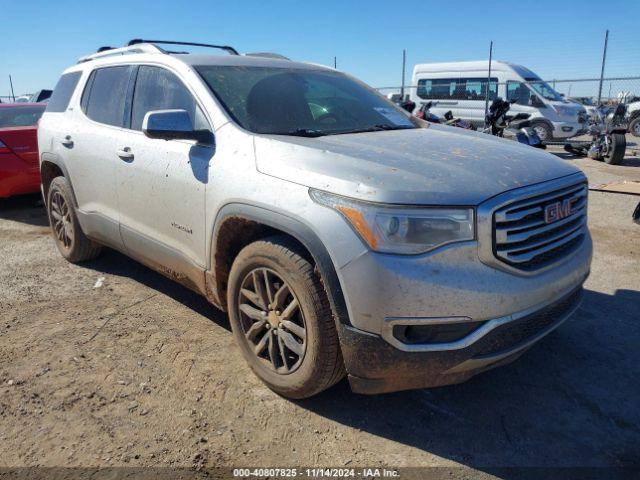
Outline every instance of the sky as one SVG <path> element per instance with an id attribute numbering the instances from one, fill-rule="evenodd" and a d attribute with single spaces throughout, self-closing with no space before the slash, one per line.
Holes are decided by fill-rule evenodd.
<path id="1" fill-rule="evenodd" d="M 335 55 L 338 67 L 375 87 L 401 85 L 402 49 L 407 50 L 407 84 L 415 63 L 488 59 L 489 41 L 494 41 L 494 58 L 525 65 L 545 79 L 594 78 L 599 77 L 605 30 L 610 29 L 606 76 L 640 76 L 640 44 L 638 40 L 640 0 L 514 1 L 495 2 L 456 0 L 389 1 L 367 0 L 281 1 L 277 0 L 215 1 L 158 0 L 151 2 L 111 0 L 107 2 L 76 1 L 0 0 L 0 96 L 10 94 L 8 75 L 12 75 L 16 95 L 54 86 L 62 70 L 103 45 L 122 46 L 131 38 L 167 39 L 232 45 L 241 52 L 269 51 L 280 53 L 296 60 L 332 65 Z"/>

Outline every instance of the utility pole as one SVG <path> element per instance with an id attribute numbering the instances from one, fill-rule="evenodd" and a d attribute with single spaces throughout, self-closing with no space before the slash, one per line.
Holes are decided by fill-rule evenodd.
<path id="1" fill-rule="evenodd" d="M 9 75 L 10 86 L 11 88 L 11 93 L 14 104 L 15 102 L 15 98 L 11 75 Z"/>
<path id="2" fill-rule="evenodd" d="M 491 41 L 490 44 L 489 60 L 488 71 L 487 83 L 486 87 L 485 110 L 485 118 L 487 116 L 489 105 L 490 86 L 491 80 L 491 73 L 492 59 L 493 41 Z"/>
<path id="3" fill-rule="evenodd" d="M 601 101 L 604 74 L 608 42 L 609 30 L 606 30 L 604 46 L 600 78 L 597 105 L 600 105 Z"/>
<path id="4" fill-rule="evenodd" d="M 406 58 L 406 51 L 407 50 L 403 49 L 402 64 L 402 79 L 400 95 L 400 101 L 404 103 L 405 92 L 405 80 Z"/>
<path id="5" fill-rule="evenodd" d="M 334 56 L 334 69 L 337 69 L 337 58 L 338 57 Z"/>

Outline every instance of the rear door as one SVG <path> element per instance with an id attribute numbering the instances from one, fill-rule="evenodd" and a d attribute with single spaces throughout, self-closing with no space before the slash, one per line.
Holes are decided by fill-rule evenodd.
<path id="1" fill-rule="evenodd" d="M 119 206 L 116 187 L 116 167 L 120 161 L 117 150 L 119 143 L 118 139 L 122 134 L 125 115 L 125 102 L 130 86 L 129 82 L 134 67 L 125 65 L 98 68 L 92 71 L 85 85 L 80 102 L 80 111 L 75 112 L 73 124 L 69 126 L 68 135 L 72 143 L 68 146 L 67 162 L 79 208 L 83 217 L 83 227 L 87 235 L 118 248 L 123 246 L 119 231 Z"/>
<path id="2" fill-rule="evenodd" d="M 147 138 L 142 131 L 143 119 L 149 111 L 169 109 L 185 109 L 190 115 L 196 129 L 211 129 L 210 125 L 193 94 L 175 73 L 161 66 L 140 65 L 138 70 L 132 98 L 130 126 L 125 135 L 119 136 L 116 148 L 123 154 L 117 163 L 117 191 L 120 207 L 120 228 L 125 247 L 136 256 L 178 280 L 201 284 L 203 280 L 202 273 L 206 264 L 205 255 L 205 196 L 209 173 L 209 164 L 215 152 L 213 145 L 201 145 L 189 140 L 167 140 Z"/>

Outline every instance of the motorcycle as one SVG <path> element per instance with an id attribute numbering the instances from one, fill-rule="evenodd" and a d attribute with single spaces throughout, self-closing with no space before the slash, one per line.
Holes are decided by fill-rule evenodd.
<path id="1" fill-rule="evenodd" d="M 476 127 L 470 122 L 454 117 L 451 111 L 447 111 L 442 119 L 429 111 L 433 105 L 433 102 L 429 101 L 430 102 L 423 103 L 418 111 L 415 115 L 416 117 L 431 123 L 436 123 L 471 130 L 476 130 Z"/>
<path id="2" fill-rule="evenodd" d="M 626 112 L 627 108 L 623 103 L 619 103 L 612 112 L 608 107 L 600 106 L 596 118 L 590 121 L 588 128 L 588 134 L 592 137 L 590 141 L 575 141 L 567 142 L 564 146 L 564 150 L 575 155 L 584 156 L 597 160 L 604 161 L 609 164 L 614 165 L 620 164 L 624 157 L 626 149 L 626 137 L 627 129 Z"/>
<path id="3" fill-rule="evenodd" d="M 507 115 L 512 103 L 515 103 L 515 99 L 509 102 L 505 101 L 500 98 L 496 98 L 490 106 L 485 119 L 485 127 L 482 132 L 501 137 L 510 138 L 514 138 L 519 142 L 536 148 L 545 149 L 546 147 L 532 127 L 529 121 L 530 114 L 524 113 L 519 113 L 515 115 Z"/>

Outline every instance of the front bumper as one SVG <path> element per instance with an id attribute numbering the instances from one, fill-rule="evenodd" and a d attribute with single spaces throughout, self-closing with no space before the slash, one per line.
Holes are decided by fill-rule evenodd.
<path id="1" fill-rule="evenodd" d="M 483 371 L 512 362 L 534 344 L 563 323 L 579 307 L 582 297 L 582 286 L 540 308 L 512 315 L 510 321 L 505 321 L 476 341 L 456 350 L 425 352 L 407 352 L 399 350 L 377 336 L 341 325 L 339 332 L 345 364 L 352 390 L 357 393 L 376 394 L 409 389 L 433 387 L 462 382 Z"/>
<path id="2" fill-rule="evenodd" d="M 409 256 L 382 254 L 369 251 L 358 256 L 339 269 L 351 325 L 339 326 L 346 369 L 355 392 L 371 393 L 434 386 L 460 382 L 481 371 L 513 360 L 568 317 L 578 305 L 582 286 L 590 271 L 592 243 L 587 227 L 581 227 L 580 243 L 574 244 L 549 263 L 528 271 L 509 266 L 497 257 L 486 240 L 491 238 L 495 212 L 513 215 L 530 204 L 518 202 L 536 198 L 533 205 L 548 191 L 562 198 L 563 191 L 580 186 L 582 182 L 571 176 L 540 186 L 535 186 L 517 194 L 515 203 L 508 192 L 480 206 L 477 211 L 477 241 L 452 244 L 423 255 Z M 512 210 L 505 210 L 504 205 L 513 205 Z M 536 233 L 538 241 L 545 232 Z"/>

